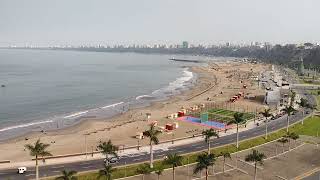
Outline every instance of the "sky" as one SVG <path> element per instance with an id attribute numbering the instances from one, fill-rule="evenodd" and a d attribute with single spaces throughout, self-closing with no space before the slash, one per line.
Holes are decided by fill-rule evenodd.
<path id="1" fill-rule="evenodd" d="M 71 44 L 75 45 L 86 44 L 143 44 L 166 43 L 180 43 L 187 40 L 191 43 L 216 44 L 227 42 L 238 43 L 249 43 L 253 41 L 277 43 L 283 43 L 320 42 L 320 0 L 314 0 L 0 0 L 0 46 L 13 45 L 23 45 L 27 44 L 40 45 Z"/>

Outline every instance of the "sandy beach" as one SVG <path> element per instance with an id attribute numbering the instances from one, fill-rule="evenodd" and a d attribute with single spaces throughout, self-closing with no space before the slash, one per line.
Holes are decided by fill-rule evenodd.
<path id="1" fill-rule="evenodd" d="M 72 127 L 56 131 L 48 132 L 40 132 L 29 134 L 25 136 L 9 140 L 0 144 L 0 160 L 22 161 L 31 159 L 28 152 L 24 150 L 24 145 L 35 142 L 39 137 L 42 142 L 51 144 L 49 150 L 54 155 L 60 155 L 85 152 L 85 138 L 89 152 L 95 149 L 99 142 L 111 139 L 114 144 L 123 147 L 138 145 L 135 136 L 137 132 L 142 132 L 148 128 L 148 124 L 153 121 L 157 121 L 159 126 L 164 126 L 168 123 L 179 122 L 179 128 L 174 131 L 174 134 L 165 132 L 159 136 L 160 141 L 169 140 L 173 138 L 180 138 L 200 133 L 206 127 L 202 126 L 198 126 L 187 122 L 178 121 L 166 118 L 168 115 L 179 111 L 182 107 L 187 108 L 200 104 L 211 103 L 222 106 L 235 94 L 241 90 L 244 84 L 248 85 L 244 93 L 257 97 L 254 100 L 242 99 L 231 104 L 230 108 L 240 111 L 254 112 L 259 111 L 264 108 L 263 101 L 264 91 L 258 88 L 258 84 L 252 77 L 259 75 L 259 73 L 270 68 L 268 65 L 260 64 L 254 64 L 235 62 L 229 62 L 225 63 L 210 64 L 206 67 L 202 66 L 195 66 L 190 69 L 199 76 L 194 86 L 188 91 L 164 101 L 156 102 L 147 107 L 133 109 L 121 115 L 108 119 L 88 119 Z M 151 113 L 151 119 L 146 121 L 146 113 Z M 140 144 L 147 144 L 149 140 L 143 139 Z"/>

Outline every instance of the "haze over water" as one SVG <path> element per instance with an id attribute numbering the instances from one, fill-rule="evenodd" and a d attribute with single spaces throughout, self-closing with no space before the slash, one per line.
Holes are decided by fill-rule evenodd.
<path id="1" fill-rule="evenodd" d="M 164 98 L 169 95 L 179 93 L 182 89 L 186 89 L 193 79 L 193 74 L 181 66 L 187 65 L 167 60 L 172 56 L 162 55 L 147 55 L 128 53 L 113 53 L 91 52 L 35 50 L 0 50 L 0 84 L 7 86 L 0 89 L 0 140 L 13 135 L 20 135 L 28 131 L 36 131 L 44 129 L 60 128 L 77 122 L 81 116 L 109 116 L 114 115 L 129 107 L 127 102 L 137 105 L 141 105 L 146 103 L 151 100 Z"/>

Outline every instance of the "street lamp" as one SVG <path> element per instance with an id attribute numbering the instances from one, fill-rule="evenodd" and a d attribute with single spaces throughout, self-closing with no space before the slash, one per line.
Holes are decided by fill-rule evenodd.
<path id="1" fill-rule="evenodd" d="M 88 155 L 87 150 L 87 136 L 91 134 L 90 133 L 86 133 L 85 135 L 84 133 L 85 141 L 85 150 L 86 160 L 87 158 L 87 153 Z"/>

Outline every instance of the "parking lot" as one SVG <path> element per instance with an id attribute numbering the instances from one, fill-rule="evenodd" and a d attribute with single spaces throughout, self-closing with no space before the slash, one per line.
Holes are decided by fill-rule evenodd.
<path id="1" fill-rule="evenodd" d="M 320 148 L 315 145 L 304 143 L 300 141 L 295 143 L 291 141 L 290 150 L 289 152 L 289 144 L 286 142 L 284 149 L 281 143 L 277 142 L 274 142 L 254 148 L 260 152 L 262 152 L 268 157 L 264 160 L 264 164 L 258 166 L 258 179 L 293 179 L 317 167 L 320 167 Z M 209 180 L 243 180 L 252 179 L 254 174 L 254 168 L 253 164 L 244 161 L 246 155 L 252 151 L 250 150 L 246 150 L 236 154 L 233 154 L 231 159 L 226 159 L 226 172 L 222 173 L 223 167 L 223 158 L 218 158 L 216 162 L 213 171 L 212 166 L 209 170 L 210 175 Z M 205 172 L 203 172 L 201 177 L 200 174 L 193 174 L 194 165 L 189 165 L 191 166 L 180 167 L 176 169 L 176 180 L 197 179 L 204 178 Z M 166 170 L 160 177 L 160 179 L 172 179 L 172 170 Z M 155 174 L 145 175 L 145 180 L 157 180 L 158 176 Z M 135 177 L 126 178 L 132 180 L 139 180 L 143 177 L 140 175 Z"/>

